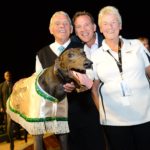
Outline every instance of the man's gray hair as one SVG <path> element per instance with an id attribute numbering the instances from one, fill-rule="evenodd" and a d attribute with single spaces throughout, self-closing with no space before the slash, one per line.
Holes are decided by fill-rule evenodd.
<path id="1" fill-rule="evenodd" d="M 72 23 L 71 20 L 69 16 L 66 12 L 62 11 L 58 11 L 56 12 L 52 15 L 52 16 L 50 20 L 50 27 L 53 23 L 53 18 L 58 15 L 61 14 L 67 17 L 70 24 L 72 27 Z"/>

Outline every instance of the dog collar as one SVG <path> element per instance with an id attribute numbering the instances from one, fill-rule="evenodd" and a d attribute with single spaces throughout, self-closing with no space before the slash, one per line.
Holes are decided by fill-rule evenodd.
<path id="1" fill-rule="evenodd" d="M 45 99 L 46 99 L 53 102 L 59 102 L 58 99 L 57 99 L 54 97 L 50 95 L 45 91 L 41 88 L 41 85 L 40 87 L 38 80 L 39 82 L 39 78 L 43 73 L 46 69 L 43 69 L 37 76 L 36 80 L 35 81 L 35 88 L 37 93 Z"/>

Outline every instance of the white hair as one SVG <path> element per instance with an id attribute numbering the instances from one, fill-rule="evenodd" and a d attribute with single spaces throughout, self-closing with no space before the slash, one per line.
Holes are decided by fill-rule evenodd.
<path id="1" fill-rule="evenodd" d="M 112 6 L 107 6 L 103 8 L 99 11 L 98 18 L 98 25 L 101 26 L 102 21 L 102 17 L 107 14 L 112 14 L 116 15 L 120 24 L 122 25 L 122 19 L 118 9 L 116 7 Z"/>
<path id="2" fill-rule="evenodd" d="M 53 18 L 56 16 L 61 14 L 67 17 L 70 24 L 72 27 L 72 23 L 71 20 L 69 16 L 66 12 L 62 11 L 58 11 L 56 12 L 52 15 L 52 16 L 50 20 L 50 27 L 53 23 Z"/>

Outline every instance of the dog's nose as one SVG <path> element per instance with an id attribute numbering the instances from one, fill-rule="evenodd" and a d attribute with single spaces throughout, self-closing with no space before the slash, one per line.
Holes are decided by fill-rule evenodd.
<path id="1" fill-rule="evenodd" d="M 91 68 L 93 63 L 93 62 L 89 60 L 85 60 L 84 66 L 87 70 L 87 68 Z"/>

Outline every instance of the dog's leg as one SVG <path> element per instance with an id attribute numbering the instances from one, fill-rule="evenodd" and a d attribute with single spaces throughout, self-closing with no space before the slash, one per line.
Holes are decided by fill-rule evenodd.
<path id="1" fill-rule="evenodd" d="M 57 134 L 56 136 L 60 144 L 60 146 L 61 150 L 69 150 L 68 139 L 68 134 Z"/>
<path id="2" fill-rule="evenodd" d="M 24 131 L 24 138 L 26 143 L 27 143 L 28 133 L 25 128 Z"/>
<path id="3" fill-rule="evenodd" d="M 10 150 L 14 150 L 14 145 L 13 132 L 13 122 L 10 117 L 11 116 L 7 115 L 7 132 L 10 142 Z"/>
<path id="4" fill-rule="evenodd" d="M 35 135 L 33 136 L 34 138 L 34 150 L 46 150 L 43 138 L 43 134 L 39 135 Z"/>

